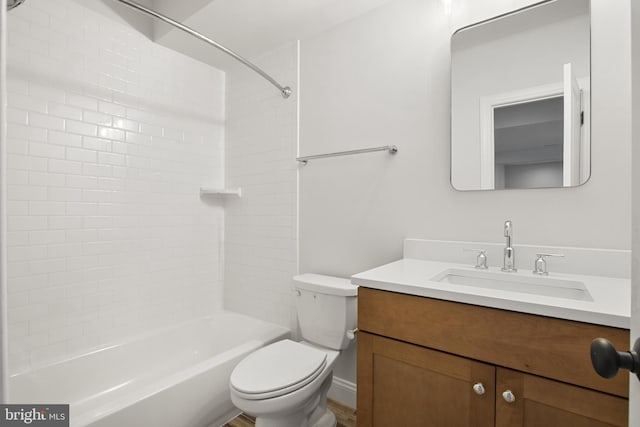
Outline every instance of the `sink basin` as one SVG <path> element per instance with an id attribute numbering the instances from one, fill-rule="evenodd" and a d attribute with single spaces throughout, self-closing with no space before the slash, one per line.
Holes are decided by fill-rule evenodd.
<path id="1" fill-rule="evenodd" d="M 511 273 L 476 271 L 457 269 L 448 269 L 429 279 L 436 282 L 480 288 L 500 290 L 576 300 L 593 301 L 592 297 L 583 283 L 578 281 L 559 279 L 546 277 L 526 276 Z"/>

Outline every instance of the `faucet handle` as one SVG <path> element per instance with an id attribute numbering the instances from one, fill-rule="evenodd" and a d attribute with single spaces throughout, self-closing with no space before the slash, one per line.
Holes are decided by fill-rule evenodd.
<path id="1" fill-rule="evenodd" d="M 475 252 L 477 253 L 476 262 L 475 268 L 480 269 L 488 269 L 486 251 L 486 249 L 464 248 L 463 247 L 463 251 L 468 252 Z"/>
<path id="2" fill-rule="evenodd" d="M 506 220 L 504 224 L 504 237 L 511 237 L 513 232 L 513 224 L 511 220 Z"/>
<path id="3" fill-rule="evenodd" d="M 544 258 L 549 257 L 564 257 L 564 254 L 557 254 L 537 253 L 536 256 L 537 257 L 534 263 L 534 267 L 533 274 L 540 275 L 548 275 L 546 259 Z"/>

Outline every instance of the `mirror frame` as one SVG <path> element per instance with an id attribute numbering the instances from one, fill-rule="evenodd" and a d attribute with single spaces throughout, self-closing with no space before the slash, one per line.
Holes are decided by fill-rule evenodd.
<path id="1" fill-rule="evenodd" d="M 588 109 L 588 123 L 584 123 L 588 130 L 589 142 L 589 157 L 588 161 L 589 167 L 589 175 L 582 183 L 572 186 L 518 188 L 485 189 L 481 188 L 465 189 L 456 188 L 453 183 L 453 77 L 453 38 L 457 33 L 497 20 L 521 13 L 525 11 L 563 0 L 542 0 L 523 7 L 519 8 L 479 21 L 464 26 L 457 29 L 451 33 L 449 44 L 450 60 L 449 68 L 450 84 L 449 91 L 450 109 L 449 132 L 449 185 L 457 192 L 479 192 L 502 191 L 562 189 L 568 189 L 581 187 L 591 180 L 593 173 L 593 169 L 592 146 L 593 142 L 592 135 L 592 81 L 593 59 L 592 50 L 592 30 L 593 26 L 592 17 L 592 7 L 591 0 L 588 0 L 589 28 L 589 58 L 588 62 L 589 66 L 589 91 L 586 104 L 585 113 L 585 117 Z"/>

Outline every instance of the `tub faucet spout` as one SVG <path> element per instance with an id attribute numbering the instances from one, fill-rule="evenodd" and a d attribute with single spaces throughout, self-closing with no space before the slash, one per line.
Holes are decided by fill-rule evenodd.
<path id="1" fill-rule="evenodd" d="M 506 246 L 504 250 L 504 264 L 501 270 L 504 272 L 516 272 L 517 270 L 515 266 L 515 251 L 512 245 L 513 229 L 513 225 L 511 221 L 507 220 L 504 224 L 504 236 L 506 239 Z"/>

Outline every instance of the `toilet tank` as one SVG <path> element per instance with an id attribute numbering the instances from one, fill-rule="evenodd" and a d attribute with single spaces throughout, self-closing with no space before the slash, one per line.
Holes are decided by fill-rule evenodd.
<path id="1" fill-rule="evenodd" d="M 351 340 L 347 335 L 347 331 L 357 328 L 357 286 L 350 283 L 350 279 L 308 273 L 293 277 L 297 291 L 296 296 L 296 309 L 303 340 L 307 341 L 320 346 L 335 350 L 339 350 L 347 348 Z"/>

